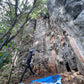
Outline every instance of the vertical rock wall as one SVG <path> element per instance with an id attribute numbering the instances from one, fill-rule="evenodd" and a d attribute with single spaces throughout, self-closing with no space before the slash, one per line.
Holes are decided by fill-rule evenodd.
<path id="1" fill-rule="evenodd" d="M 78 69 L 83 75 L 84 73 L 84 23 L 83 25 L 84 21 L 84 12 L 83 14 L 84 10 L 84 1 L 82 0 L 47 0 L 47 5 L 50 16 L 50 22 L 52 30 L 58 39 L 56 39 L 56 41 L 59 40 L 59 44 L 57 41 L 56 44 L 57 42 L 57 46 L 56 48 L 59 53 L 58 52 L 59 58 L 58 60 L 59 62 L 57 62 L 63 66 L 65 65 L 67 69 L 72 70 L 77 70 L 78 67 Z M 63 61 L 64 62 L 60 62 L 60 60 L 62 57 Z M 77 67 L 76 66 L 77 63 Z"/>
<path id="2" fill-rule="evenodd" d="M 37 21 L 35 33 L 34 37 L 34 41 L 33 46 L 35 50 L 35 56 L 33 57 L 34 61 L 33 59 L 34 67 L 34 71 L 35 69 L 37 73 L 39 73 L 43 71 L 46 72 L 57 72 L 57 73 L 74 70 L 77 70 L 77 66 L 76 61 L 75 54 L 72 48 L 71 47 L 67 37 L 65 36 L 67 35 L 65 31 L 64 34 L 65 34 L 64 36 L 61 30 L 58 31 L 55 27 L 57 26 L 53 26 L 53 23 L 51 24 L 51 28 L 49 24 L 50 24 L 48 20 L 38 19 Z"/>
<path id="3" fill-rule="evenodd" d="M 51 50 L 51 46 L 49 34 L 50 30 L 49 27 L 48 20 L 46 20 L 38 19 L 37 21 L 35 34 L 34 43 L 33 45 L 35 50 L 34 62 L 32 63 L 35 63 L 34 66 L 35 64 L 34 69 L 35 69 L 37 73 L 39 73 L 43 71 L 44 72 L 51 72 L 49 71 L 55 72 L 56 70 L 55 66 L 55 62 L 54 57 L 53 59 L 54 55 L 55 55 L 54 51 Z M 52 51 L 53 52 L 53 58 L 52 56 Z"/>

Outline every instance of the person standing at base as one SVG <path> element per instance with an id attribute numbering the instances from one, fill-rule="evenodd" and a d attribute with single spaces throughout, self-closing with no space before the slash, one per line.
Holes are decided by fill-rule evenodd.
<path id="1" fill-rule="evenodd" d="M 34 76 L 35 75 L 37 74 L 33 72 L 31 67 L 30 64 L 32 57 L 33 53 L 33 49 L 32 51 L 31 49 L 27 57 L 25 69 L 24 70 L 20 80 L 20 84 L 23 84 L 22 81 L 25 73 L 27 69 L 28 67 Z"/>

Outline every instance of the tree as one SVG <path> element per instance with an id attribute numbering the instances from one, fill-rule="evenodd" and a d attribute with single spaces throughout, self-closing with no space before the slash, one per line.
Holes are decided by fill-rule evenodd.
<path id="1" fill-rule="evenodd" d="M 46 0 L 33 0 L 35 1 L 31 0 L 33 1 L 33 4 L 31 4 L 30 5 L 29 0 L 0 0 L 0 10 L 1 8 L 0 14 L 0 18 L 1 16 L 0 21 L 0 42 L 1 42 L 0 44 L 2 44 L 4 40 L 5 41 L 2 47 L 1 46 L 0 51 L 1 49 L 4 50 L 6 49 L 8 44 L 11 40 L 12 39 L 14 39 L 20 32 L 24 27 L 25 24 L 32 19 L 36 19 L 40 14 L 45 12 L 47 11 L 45 6 L 43 5 L 46 4 Z M 3 65 L 9 63 L 10 61 L 12 65 L 11 71 L 8 82 L 9 83 L 11 78 L 13 66 L 13 62 L 11 62 L 11 58 L 9 60 L 10 55 L 12 57 L 14 56 L 10 53 L 13 52 L 17 51 L 15 50 L 14 50 L 12 46 L 13 46 L 13 43 L 12 43 L 11 46 L 9 46 L 12 48 L 10 50 L 10 47 L 8 53 L 7 51 L 5 58 L 4 56 L 5 59 L 2 60 L 4 61 L 0 64 L 2 68 Z M 4 52 L 0 52 L 0 58 L 2 57 L 3 53 Z"/>
<path id="2" fill-rule="evenodd" d="M 0 27 L 1 28 L 4 26 L 5 27 L 9 29 L 5 31 L 7 32 L 3 32 L 2 34 L 3 34 L 0 38 L 0 40 L 4 40 L 2 39 L 6 38 L 7 35 L 9 35 L 7 38 L 7 39 L 3 45 L 2 47 L 6 44 L 8 44 L 9 43 L 11 39 L 13 39 L 17 36 L 21 29 L 22 29 L 29 19 L 29 16 L 31 12 L 32 12 L 35 7 L 36 1 L 38 0 L 34 0 L 32 7 L 31 6 L 28 1 L 29 0 L 25 0 L 20 3 L 22 4 L 19 4 L 20 0 L 14 0 L 14 5 L 11 0 L 8 0 L 5 2 L 2 0 L 0 2 L 0 7 L 3 11 L 4 8 L 4 13 L 2 15 L 5 17 L 0 16 L 2 17 L 2 19 L 0 23 L 2 22 L 3 23 L 4 22 L 6 24 L 1 25 L 2 27 Z M 13 34 L 11 33 L 12 31 L 16 26 L 17 29 L 15 33 Z M 25 17 L 22 21 L 21 23 L 20 21 L 24 15 Z M 20 22 L 21 25 L 20 26 L 18 25 Z M 17 28 L 18 26 L 20 28 Z"/>
<path id="3" fill-rule="evenodd" d="M 35 19 L 39 18 L 38 17 L 38 16 L 43 15 L 47 13 L 48 12 L 47 7 L 46 3 L 47 5 L 47 0 L 38 0 L 36 4 L 36 6 L 33 11 L 30 15 L 30 17 L 34 18 Z M 42 16 L 42 17 L 43 17 L 44 16 Z"/>

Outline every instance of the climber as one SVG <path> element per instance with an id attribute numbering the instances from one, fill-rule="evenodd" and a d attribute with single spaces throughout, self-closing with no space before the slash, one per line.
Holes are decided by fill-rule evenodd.
<path id="1" fill-rule="evenodd" d="M 34 76 L 35 75 L 37 74 L 33 72 L 31 67 L 30 64 L 32 58 L 33 52 L 33 50 L 30 50 L 30 51 L 27 58 L 26 63 L 26 65 L 23 73 L 20 80 L 20 84 L 23 84 L 22 81 L 25 73 L 28 67 Z"/>

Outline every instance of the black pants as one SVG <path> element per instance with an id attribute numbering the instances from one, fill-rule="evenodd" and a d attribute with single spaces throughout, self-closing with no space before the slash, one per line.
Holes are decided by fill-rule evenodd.
<path id="1" fill-rule="evenodd" d="M 34 76 L 34 74 L 35 74 L 32 70 L 31 66 L 29 65 L 31 64 L 26 64 L 25 68 L 20 80 L 20 84 L 22 82 L 24 75 L 27 69 L 28 67 Z"/>

